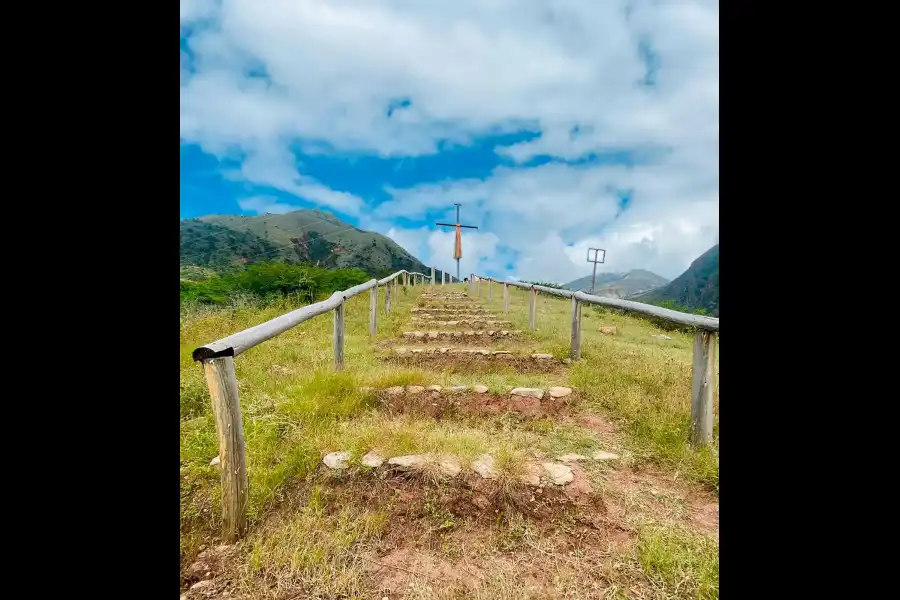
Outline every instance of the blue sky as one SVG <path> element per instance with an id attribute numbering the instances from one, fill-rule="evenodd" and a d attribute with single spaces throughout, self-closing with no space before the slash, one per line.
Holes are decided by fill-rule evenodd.
<path id="1" fill-rule="evenodd" d="M 716 3 L 656 0 L 652 2 L 589 0 L 545 3 L 542 8 L 505 0 L 418 3 L 404 0 L 359 0 L 291 2 L 284 0 L 181 1 L 181 218 L 217 213 L 250 215 L 312 207 L 330 211 L 351 224 L 387 235 L 428 264 L 452 270 L 452 232 L 433 227 L 436 220 L 453 221 L 455 201 L 462 204 L 462 220 L 481 229 L 464 233 L 463 271 L 502 277 L 567 281 L 590 272 L 584 256 L 588 247 L 607 248 L 607 262 L 600 270 L 649 269 L 672 279 L 718 240 L 718 11 Z"/>

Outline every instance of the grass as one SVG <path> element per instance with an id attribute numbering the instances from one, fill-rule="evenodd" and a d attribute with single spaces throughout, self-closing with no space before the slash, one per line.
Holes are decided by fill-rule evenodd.
<path id="1" fill-rule="evenodd" d="M 250 532 L 232 580 L 252 597 L 277 593 L 263 590 L 304 590 L 297 598 L 371 597 L 364 583 L 372 574 L 365 558 L 395 535 L 388 498 L 357 506 L 331 497 L 332 481 L 319 468 L 324 453 L 349 449 L 356 458 L 373 449 L 387 456 L 426 453 L 457 455 L 465 465 L 481 453 L 491 453 L 507 481 L 536 450 L 548 456 L 604 450 L 619 451 L 630 469 L 650 465 L 697 487 L 718 491 L 718 437 L 710 450 L 696 451 L 689 448 L 691 335 L 669 331 L 672 341 L 649 337 L 662 332 L 643 319 L 584 308 L 582 360 L 571 365 L 566 373 L 456 373 L 399 367 L 380 359 L 373 347 L 424 325 L 410 326 L 410 311 L 419 289 L 395 296 L 391 315 L 379 314 L 379 334 L 373 339 L 368 336 L 368 298 L 365 294 L 348 301 L 346 308 L 345 372 L 334 372 L 331 342 L 332 318 L 319 316 L 239 356 L 235 361 L 244 421 L 250 484 Z M 219 472 L 208 463 L 218 453 L 214 422 L 202 369 L 190 359 L 193 348 L 270 319 L 298 307 L 289 300 L 265 306 L 247 300 L 225 309 L 206 309 L 181 315 L 181 556 L 183 569 L 194 560 L 201 547 L 213 543 L 219 526 Z M 591 595 L 599 582 L 559 566 L 547 586 L 569 585 L 571 597 L 647 597 L 710 598 L 718 595 L 717 545 L 677 524 L 649 519 L 636 523 L 636 541 L 625 549 L 605 551 L 597 561 L 631 566 L 588 570 L 604 573 L 603 595 Z M 388 415 L 377 409 L 375 397 L 358 388 L 435 383 L 445 386 L 482 384 L 503 395 L 513 387 L 572 386 L 577 392 L 576 412 L 568 419 L 521 421 L 506 415 L 441 420 Z M 488 527 L 487 542 L 479 532 L 480 554 L 497 563 L 498 575 L 482 577 L 476 590 L 448 586 L 432 597 L 521 597 L 516 565 L 509 565 L 506 548 L 520 526 L 509 522 L 500 533 Z M 524 343 L 561 357 L 568 354 L 570 302 L 543 296 L 538 298 L 537 332 L 530 332 Z M 432 546 L 434 535 L 457 556 L 468 556 L 473 548 L 467 520 L 435 503 L 418 518 L 404 521 L 412 532 L 428 529 Z M 519 329 L 528 330 L 528 296 L 511 288 L 511 312 L 502 316 L 501 288 L 496 285 L 489 307 Z M 620 433 L 610 436 L 598 435 L 578 423 L 579 413 L 599 415 L 617 425 Z M 554 557 L 557 550 L 525 535 L 532 545 L 519 545 L 520 556 Z M 598 333 L 600 324 L 618 327 L 616 337 Z M 414 584 L 404 597 L 427 597 Z M 605 468 L 591 468 L 588 475 L 602 479 Z"/>

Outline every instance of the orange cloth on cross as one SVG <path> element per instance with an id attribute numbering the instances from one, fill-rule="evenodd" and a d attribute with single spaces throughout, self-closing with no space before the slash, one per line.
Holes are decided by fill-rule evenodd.
<path id="1" fill-rule="evenodd" d="M 454 254 L 453 258 L 458 260 L 462 258 L 461 237 L 461 227 L 457 224 L 456 228 L 455 245 Z"/>

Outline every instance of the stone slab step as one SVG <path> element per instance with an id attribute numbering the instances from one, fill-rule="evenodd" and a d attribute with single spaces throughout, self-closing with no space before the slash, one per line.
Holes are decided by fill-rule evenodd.
<path id="1" fill-rule="evenodd" d="M 498 329 L 512 327 L 512 322 L 499 320 L 473 319 L 464 319 L 462 320 L 434 321 L 422 321 L 430 327 L 467 327 L 481 329 Z"/>
<path id="2" fill-rule="evenodd" d="M 524 333 L 520 330 L 468 330 L 464 331 L 411 331 L 403 332 L 403 338 L 410 341 L 426 342 L 438 340 L 459 340 L 476 337 L 491 337 L 496 338 L 515 337 Z"/>
<path id="3" fill-rule="evenodd" d="M 454 347 L 397 347 L 392 349 L 392 354 L 400 356 L 413 356 L 430 357 L 447 355 L 481 357 L 499 360 L 513 360 L 528 359 L 538 361 L 552 361 L 556 360 L 551 353 L 536 353 L 522 354 L 507 350 L 493 350 L 486 348 Z"/>

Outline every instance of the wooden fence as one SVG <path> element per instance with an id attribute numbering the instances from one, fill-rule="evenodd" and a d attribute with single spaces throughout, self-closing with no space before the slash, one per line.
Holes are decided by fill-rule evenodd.
<path id="1" fill-rule="evenodd" d="M 685 313 L 638 302 L 598 296 L 532 284 L 509 281 L 497 281 L 503 288 L 504 313 L 509 311 L 509 286 L 530 291 L 529 306 L 529 328 L 534 331 L 536 322 L 536 299 L 539 292 L 558 297 L 570 298 L 572 302 L 570 357 L 574 360 L 579 359 L 581 354 L 581 308 L 584 303 L 615 308 L 664 319 L 670 322 L 695 328 L 692 369 L 691 442 L 694 446 L 708 445 L 713 440 L 713 401 L 716 381 L 715 362 L 716 341 L 719 329 L 719 319 L 710 317 Z M 473 273 L 469 279 L 469 291 L 480 298 L 482 281 L 487 281 L 487 298 L 492 300 L 492 278 L 477 276 Z"/>
<path id="2" fill-rule="evenodd" d="M 380 280 L 373 279 L 344 291 L 335 292 L 329 299 L 300 308 L 261 324 L 197 348 L 192 353 L 193 360 L 202 362 L 211 398 L 219 447 L 219 457 L 221 473 L 223 536 L 229 542 L 245 535 L 247 523 L 248 479 L 242 417 L 238 394 L 238 385 L 235 372 L 234 357 L 312 318 L 329 312 L 333 313 L 333 345 L 335 370 L 344 369 L 344 305 L 347 300 L 368 290 L 370 295 L 369 333 L 374 336 L 377 332 L 378 301 L 379 289 L 384 287 L 384 305 L 386 313 L 390 313 L 392 296 L 396 296 L 401 280 L 404 285 L 421 285 L 428 281 L 435 286 L 433 267 L 430 275 L 402 270 Z M 446 274 L 441 277 L 453 283 L 455 278 Z"/>

